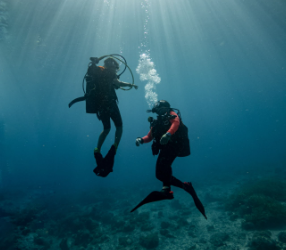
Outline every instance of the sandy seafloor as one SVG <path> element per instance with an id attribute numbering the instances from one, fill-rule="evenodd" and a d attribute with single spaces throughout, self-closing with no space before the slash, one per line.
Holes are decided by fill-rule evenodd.
<path id="1" fill-rule="evenodd" d="M 41 186 L 23 190 L 1 193 L 0 200 L 0 249 L 24 249 L 28 250 L 35 249 L 48 249 L 73 250 L 82 249 L 93 250 L 124 249 L 137 250 L 150 249 L 171 250 L 180 249 L 189 250 L 196 249 L 209 250 L 216 249 L 221 250 L 266 249 L 286 249 L 286 243 L 279 242 L 277 235 L 281 232 L 286 232 L 286 227 L 275 230 L 270 230 L 272 243 L 268 246 L 252 246 L 251 242 L 257 230 L 244 230 L 241 226 L 241 219 L 230 221 L 229 214 L 225 209 L 225 203 L 230 195 L 245 182 L 268 177 L 255 173 L 245 173 L 233 176 L 227 174 L 218 176 L 204 177 L 192 183 L 205 206 L 208 221 L 195 208 L 191 195 L 177 188 L 173 188 L 175 199 L 170 201 L 163 201 L 143 206 L 133 213 L 129 211 L 150 192 L 159 187 L 137 188 L 125 188 L 89 190 L 85 192 L 69 193 L 65 191 L 57 192 L 50 188 Z"/>

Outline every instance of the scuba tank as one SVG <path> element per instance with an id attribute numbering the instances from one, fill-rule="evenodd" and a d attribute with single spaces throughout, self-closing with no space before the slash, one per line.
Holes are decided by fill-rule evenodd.
<path id="1" fill-rule="evenodd" d="M 106 55 L 99 58 L 97 57 L 90 57 L 90 61 L 91 61 L 88 65 L 88 69 L 83 79 L 82 83 L 82 87 L 84 94 L 84 96 L 76 98 L 69 103 L 69 108 L 74 104 L 82 101 L 86 101 L 86 113 L 94 113 L 98 114 L 99 110 L 104 104 L 102 103 L 103 97 L 102 93 L 100 93 L 103 89 L 108 87 L 108 85 L 100 84 L 100 80 L 104 79 L 105 82 L 111 79 L 108 78 L 115 78 L 119 79 L 121 75 L 125 72 L 126 68 L 128 68 L 131 74 L 132 78 L 132 84 L 134 84 L 134 78 L 131 70 L 128 66 L 126 61 L 124 57 L 118 54 L 113 54 L 109 55 Z M 120 74 L 112 76 L 112 75 L 107 76 L 105 73 L 103 77 L 101 77 L 103 74 L 103 67 L 97 66 L 100 61 L 106 57 L 110 57 L 122 62 L 125 66 L 124 70 Z M 111 94 L 117 101 L 116 93 L 113 88 Z M 127 88 L 119 87 L 123 90 L 128 90 L 132 88 Z M 86 92 L 84 86 L 84 80 L 86 83 Z M 106 88 L 103 92 L 107 92 Z M 117 58 L 121 56 L 121 59 Z"/>

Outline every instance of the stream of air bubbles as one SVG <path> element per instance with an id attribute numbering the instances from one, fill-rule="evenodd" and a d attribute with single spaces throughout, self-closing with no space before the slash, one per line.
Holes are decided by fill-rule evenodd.
<path id="1" fill-rule="evenodd" d="M 141 81 L 148 81 L 145 85 L 145 98 L 150 108 L 152 107 L 154 103 L 158 101 L 158 95 L 156 92 L 156 84 L 159 84 L 161 81 L 161 79 L 155 68 L 155 65 L 151 58 L 150 53 L 150 49 L 148 49 L 149 29 L 149 22 L 150 18 L 149 14 L 150 4 L 148 0 L 145 0 L 141 2 L 141 7 L 144 12 L 145 17 L 144 18 L 144 37 L 139 47 L 140 51 L 140 56 L 138 64 L 136 71 L 139 75 Z"/>

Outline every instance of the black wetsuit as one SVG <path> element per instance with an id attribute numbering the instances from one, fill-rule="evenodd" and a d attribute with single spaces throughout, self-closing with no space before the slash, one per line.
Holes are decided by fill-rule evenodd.
<path id="1" fill-rule="evenodd" d="M 115 100 L 111 100 L 108 106 L 108 107 L 101 109 L 100 114 L 100 120 L 102 121 L 104 128 L 104 130 L 110 129 L 111 127 L 110 118 L 113 121 L 116 127 L 122 127 L 122 120 L 120 112 L 117 104 Z"/>
<path id="2" fill-rule="evenodd" d="M 88 75 L 92 77 L 92 84 L 90 84 L 90 92 L 87 88 L 87 92 L 91 93 L 90 95 L 91 105 L 95 106 L 95 112 L 97 116 L 102 122 L 105 130 L 111 129 L 110 119 L 112 119 L 116 127 L 122 127 L 122 120 L 120 112 L 117 104 L 118 100 L 117 96 L 115 92 L 115 86 L 113 82 L 116 78 L 116 74 L 111 72 L 103 67 L 98 66 L 96 67 L 90 67 L 88 71 Z"/>
<path id="3" fill-rule="evenodd" d="M 169 185 L 175 186 L 181 188 L 183 188 L 183 183 L 172 175 L 172 168 L 171 166 L 177 155 L 173 148 L 171 147 L 163 147 L 160 151 L 160 152 L 157 159 L 156 166 L 156 178 L 163 182 L 163 186 L 171 186 Z"/>
<path id="4" fill-rule="evenodd" d="M 154 155 L 159 153 L 158 158 L 156 164 L 156 178 L 163 182 L 163 186 L 168 186 L 172 185 L 181 188 L 185 187 L 183 183 L 172 175 L 172 170 L 171 166 L 176 157 L 181 156 L 186 156 L 190 154 L 189 141 L 187 135 L 187 128 L 180 120 L 178 116 L 175 112 L 171 111 L 170 115 L 174 116 L 168 121 L 159 122 L 159 120 L 151 125 L 151 129 L 148 134 L 148 135 L 142 138 L 144 143 L 153 140 L 152 149 Z M 167 131 L 173 134 L 170 141 L 165 145 L 161 145 L 160 142 L 161 136 L 167 132 Z"/>

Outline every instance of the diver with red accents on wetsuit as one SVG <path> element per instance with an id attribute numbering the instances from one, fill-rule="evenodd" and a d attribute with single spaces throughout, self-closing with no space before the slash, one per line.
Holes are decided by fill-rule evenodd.
<path id="1" fill-rule="evenodd" d="M 190 146 L 188 136 L 188 129 L 182 122 L 180 111 L 171 107 L 169 103 L 164 100 L 159 100 L 152 109 L 147 111 L 158 114 L 157 119 L 151 117 L 147 118 L 150 123 L 150 131 L 146 136 L 136 138 L 136 146 L 153 141 L 152 150 L 153 155 L 158 155 L 156 166 L 156 178 L 163 182 L 163 186 L 161 191 L 153 191 L 133 209 L 132 208 L 131 213 L 143 205 L 148 203 L 163 200 L 170 200 L 174 198 L 173 193 L 170 186 L 174 186 L 183 189 L 191 195 L 197 208 L 207 220 L 204 207 L 198 197 L 191 183 L 192 182 L 183 182 L 173 176 L 171 165 L 177 157 L 184 157 L 190 155 Z"/>

